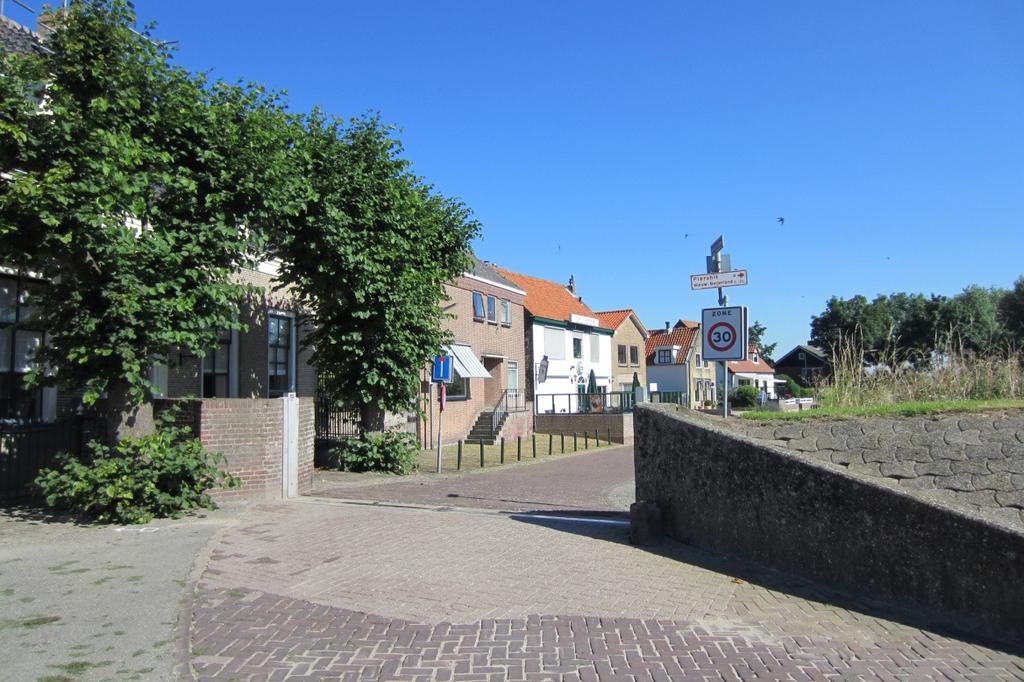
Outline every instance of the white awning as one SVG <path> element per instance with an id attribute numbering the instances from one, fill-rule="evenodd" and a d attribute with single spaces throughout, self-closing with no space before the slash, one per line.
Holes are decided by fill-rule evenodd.
<path id="1" fill-rule="evenodd" d="M 766 373 L 740 373 L 738 372 L 733 375 L 742 379 L 755 380 L 765 380 L 772 379 L 773 375 Z M 786 383 L 783 380 L 782 383 Z"/>
<path id="2" fill-rule="evenodd" d="M 444 349 L 453 357 L 454 367 L 455 371 L 463 378 L 491 378 L 491 375 L 477 358 L 470 346 L 462 344 L 452 344 Z"/>

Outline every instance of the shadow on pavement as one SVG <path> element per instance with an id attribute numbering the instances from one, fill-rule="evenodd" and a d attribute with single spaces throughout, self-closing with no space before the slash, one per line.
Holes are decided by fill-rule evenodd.
<path id="1" fill-rule="evenodd" d="M 81 527 L 89 527 L 99 525 L 94 519 L 57 512 L 39 503 L 27 501 L 23 498 L 16 501 L 0 501 L 0 522 L 4 521 L 34 525 L 47 524 L 66 524 Z"/>
<path id="2" fill-rule="evenodd" d="M 872 617 L 892 621 L 941 636 L 1019 656 L 1024 655 L 1024 646 L 988 638 L 960 629 L 945 618 L 906 610 L 885 601 L 855 597 L 794 575 L 768 568 L 740 558 L 709 552 L 668 538 L 654 544 L 634 547 L 640 550 L 731 577 L 733 582 L 746 583 L 806 600 L 822 603 Z M 562 511 L 517 512 L 507 514 L 512 520 L 546 527 L 563 532 L 621 544 L 629 544 L 629 518 L 627 513 L 615 512 L 568 510 Z"/>

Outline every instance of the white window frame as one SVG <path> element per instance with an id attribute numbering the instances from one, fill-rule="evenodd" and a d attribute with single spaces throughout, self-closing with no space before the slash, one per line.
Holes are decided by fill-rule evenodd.
<path id="1" fill-rule="evenodd" d="M 282 395 L 296 392 L 296 347 L 297 335 L 295 314 L 287 311 L 272 309 L 267 311 L 267 321 L 265 343 L 268 355 L 266 364 L 267 398 L 282 396 L 270 396 L 270 369 L 271 361 L 269 355 L 270 348 L 269 343 L 270 317 L 286 318 L 290 319 L 289 330 L 289 346 L 287 360 L 288 386 Z"/>

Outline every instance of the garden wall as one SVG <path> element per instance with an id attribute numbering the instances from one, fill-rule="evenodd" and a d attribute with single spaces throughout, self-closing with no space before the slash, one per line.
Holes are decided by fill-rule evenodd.
<path id="1" fill-rule="evenodd" d="M 183 406 L 178 422 L 191 428 L 207 449 L 224 455 L 227 461 L 226 469 L 241 480 L 241 487 L 210 491 L 219 502 L 228 499 L 270 500 L 283 498 L 282 466 L 284 446 L 284 399 L 205 399 L 201 400 L 162 400 L 155 403 L 158 412 L 175 403 Z M 299 494 L 308 492 L 312 489 L 314 438 L 314 407 L 312 398 L 299 398 L 297 436 Z"/>
<path id="2" fill-rule="evenodd" d="M 965 507 L 955 507 L 891 481 L 818 459 L 804 451 L 756 441 L 722 427 L 722 421 L 691 413 L 677 413 L 672 406 L 638 405 L 635 412 L 636 430 L 635 460 L 637 499 L 656 502 L 664 512 L 670 534 L 678 540 L 707 549 L 734 554 L 862 596 L 882 600 L 936 616 L 953 625 L 1017 643 L 1024 643 L 1024 530 L 988 518 Z M 862 424 L 859 436 L 872 445 L 877 439 Z"/>
<path id="3" fill-rule="evenodd" d="M 561 434 L 569 436 L 576 432 L 581 439 L 586 432 L 593 435 L 596 431 L 601 441 L 608 439 L 609 435 L 612 442 L 627 444 L 633 444 L 633 415 L 614 413 L 612 414 L 536 414 L 534 427 L 536 432 L 542 434 Z"/>

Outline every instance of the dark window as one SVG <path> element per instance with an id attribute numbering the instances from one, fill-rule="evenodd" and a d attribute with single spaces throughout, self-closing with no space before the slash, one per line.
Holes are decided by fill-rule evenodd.
<path id="1" fill-rule="evenodd" d="M 446 399 L 451 400 L 465 400 L 469 398 L 469 381 L 461 376 L 453 368 L 452 373 L 452 382 L 446 388 Z"/>
<path id="2" fill-rule="evenodd" d="M 27 420 L 41 419 L 42 413 L 42 389 L 25 389 L 24 378 L 30 368 L 32 355 L 43 345 L 45 335 L 32 324 L 34 309 L 28 304 L 29 284 L 22 278 L 0 277 L 0 419 Z"/>
<path id="3" fill-rule="evenodd" d="M 657 357 L 657 364 L 670 364 L 672 361 L 672 355 L 670 349 L 662 349 L 658 350 Z"/>
<path id="4" fill-rule="evenodd" d="M 496 304 L 496 300 L 494 296 L 487 296 L 487 320 L 493 323 L 497 321 Z"/>
<path id="5" fill-rule="evenodd" d="M 483 320 L 485 316 L 484 302 L 483 295 L 479 292 L 473 292 L 473 315 L 475 320 Z"/>
<path id="6" fill-rule="evenodd" d="M 268 372 L 269 376 L 268 385 L 270 397 L 278 397 L 293 390 L 290 372 L 292 319 L 288 317 L 271 314 L 268 318 Z"/>
<path id="7" fill-rule="evenodd" d="M 582 359 L 582 338 L 573 338 L 573 357 L 576 359 Z"/>
<path id="8" fill-rule="evenodd" d="M 634 345 L 629 346 L 630 359 L 630 363 L 635 366 L 639 364 L 639 351 L 638 346 Z"/>
<path id="9" fill-rule="evenodd" d="M 206 349 L 203 361 L 203 397 L 228 397 L 229 391 L 229 355 L 231 335 L 229 331 L 221 331 L 214 345 Z"/>
<path id="10" fill-rule="evenodd" d="M 618 365 L 625 365 L 627 362 L 627 347 L 623 344 L 619 344 L 617 347 Z"/>

